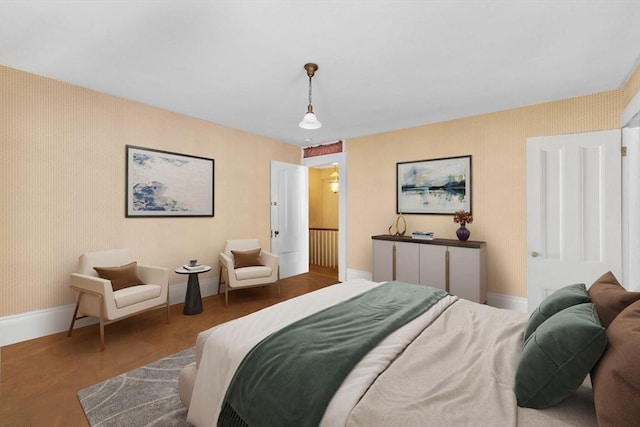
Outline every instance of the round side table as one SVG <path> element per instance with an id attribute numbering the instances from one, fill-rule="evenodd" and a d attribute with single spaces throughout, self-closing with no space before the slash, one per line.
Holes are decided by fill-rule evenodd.
<path id="1" fill-rule="evenodd" d="M 204 273 L 210 271 L 212 267 L 205 265 L 201 265 L 200 268 L 191 270 L 181 267 L 175 269 L 175 273 L 180 274 L 189 274 L 183 312 L 183 314 L 188 315 L 200 314 L 203 311 L 201 294 L 198 276 L 198 274 Z"/>

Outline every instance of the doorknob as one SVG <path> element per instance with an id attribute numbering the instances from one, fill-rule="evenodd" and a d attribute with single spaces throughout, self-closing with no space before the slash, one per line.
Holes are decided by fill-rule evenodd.
<path id="1" fill-rule="evenodd" d="M 279 231 L 274 231 L 274 235 L 276 238 L 279 234 Z"/>
<path id="2" fill-rule="evenodd" d="M 531 256 L 534 257 L 534 258 L 539 256 L 539 253 L 535 251 L 533 251 L 532 253 L 531 251 Z"/>

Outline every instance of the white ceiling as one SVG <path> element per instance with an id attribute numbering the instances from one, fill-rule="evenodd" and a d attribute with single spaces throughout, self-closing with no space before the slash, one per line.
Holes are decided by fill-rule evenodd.
<path id="1" fill-rule="evenodd" d="M 68 1 L 0 0 L 0 64 L 291 143 L 305 146 L 609 90 L 622 87 L 640 57 L 640 0 L 404 0 L 289 0 L 268 1 L 194 0 Z M 308 80 L 303 64 L 315 61 L 320 67 L 313 80 L 313 107 L 323 127 L 312 132 L 297 126 L 307 108 Z"/>

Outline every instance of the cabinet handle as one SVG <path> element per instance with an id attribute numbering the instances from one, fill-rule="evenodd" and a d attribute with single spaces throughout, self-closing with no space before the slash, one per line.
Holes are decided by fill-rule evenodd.
<path id="1" fill-rule="evenodd" d="M 396 246 L 394 242 L 392 249 L 392 280 L 396 281 Z"/>
<path id="2" fill-rule="evenodd" d="M 535 251 L 534 250 L 531 254 L 532 258 L 533 256 L 534 258 L 539 256 L 539 253 Z"/>
<path id="3" fill-rule="evenodd" d="M 450 254 L 448 248 L 447 248 L 445 252 L 445 291 L 448 292 L 450 291 L 450 265 L 449 260 Z"/>

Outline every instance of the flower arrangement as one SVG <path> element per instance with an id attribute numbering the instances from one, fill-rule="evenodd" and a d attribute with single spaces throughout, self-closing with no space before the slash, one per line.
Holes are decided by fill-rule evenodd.
<path id="1" fill-rule="evenodd" d="M 468 223 L 472 223 L 473 221 L 473 217 L 470 212 L 468 212 L 464 210 L 460 210 L 455 212 L 454 211 L 453 221 L 462 225 L 463 226 L 467 224 Z"/>

